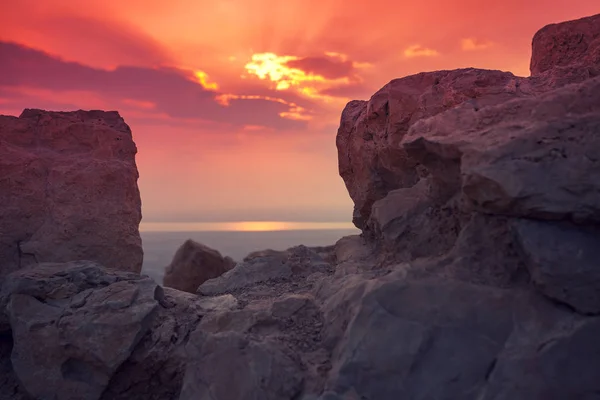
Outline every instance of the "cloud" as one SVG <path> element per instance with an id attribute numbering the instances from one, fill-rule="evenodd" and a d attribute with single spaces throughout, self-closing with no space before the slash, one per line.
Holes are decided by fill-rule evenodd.
<path id="1" fill-rule="evenodd" d="M 434 57 L 439 55 L 438 51 L 433 49 L 427 48 L 417 44 L 418 45 L 413 45 L 409 47 L 404 50 L 404 56 L 408 58 L 423 57 Z"/>
<path id="2" fill-rule="evenodd" d="M 305 98 L 316 99 L 326 103 L 334 103 L 344 99 L 343 88 L 362 83 L 363 79 L 359 74 L 360 70 L 371 67 L 370 64 L 351 61 L 347 55 L 334 52 L 326 52 L 319 56 L 302 57 L 296 56 L 282 56 L 272 53 L 257 53 L 252 55 L 251 59 L 245 66 L 248 73 L 262 80 L 270 82 L 272 88 L 278 91 L 292 91 Z"/>
<path id="3" fill-rule="evenodd" d="M 291 60 L 286 62 L 286 65 L 291 68 L 301 70 L 310 75 L 317 75 L 327 79 L 337 79 L 351 76 L 355 70 L 352 62 L 348 60 L 343 60 L 336 57 L 326 56 L 328 57 L 308 57 Z"/>
<path id="4" fill-rule="evenodd" d="M 155 66 L 173 63 L 174 58 L 169 49 L 137 27 L 125 22 L 120 21 L 109 15 L 101 14 L 97 16 L 87 15 L 75 15 L 64 12 L 44 12 L 44 7 L 37 10 L 31 10 L 27 17 L 22 19 L 18 25 L 13 25 L 9 20 L 0 30 L 0 37 L 7 38 L 31 47 L 42 48 L 54 54 L 59 54 L 71 60 L 87 65 L 103 68 L 113 68 L 118 65 Z"/>
<path id="5" fill-rule="evenodd" d="M 166 67 L 153 68 L 122 66 L 109 70 L 88 67 L 78 63 L 68 62 L 43 52 L 12 43 L 0 42 L 0 90 L 11 93 L 5 89 L 12 88 L 12 93 L 21 88 L 31 88 L 49 91 L 59 94 L 64 92 L 90 93 L 100 98 L 113 109 L 126 104 L 133 109 L 147 108 L 151 105 L 156 113 L 162 113 L 172 118 L 195 119 L 241 126 L 248 125 L 261 125 L 283 129 L 302 128 L 310 115 L 309 106 L 288 101 L 277 95 L 268 96 L 260 95 L 249 96 L 231 95 L 226 105 L 218 100 L 227 94 L 215 90 L 205 74 L 192 71 Z M 86 108 L 87 100 L 79 95 L 72 98 L 82 100 L 77 108 Z"/>
<path id="6" fill-rule="evenodd" d="M 494 45 L 494 43 L 489 41 L 480 41 L 476 39 L 472 38 L 465 38 L 461 40 L 461 44 L 462 50 L 467 51 L 475 51 L 488 49 Z"/>

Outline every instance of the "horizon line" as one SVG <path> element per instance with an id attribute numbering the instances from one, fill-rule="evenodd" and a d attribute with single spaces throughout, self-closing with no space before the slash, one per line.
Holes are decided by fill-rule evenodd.
<path id="1" fill-rule="evenodd" d="M 308 230 L 359 230 L 350 222 L 325 222 L 285 221 L 225 221 L 223 222 L 141 222 L 139 228 L 140 232 L 205 232 L 209 231 L 250 232 L 289 231 Z"/>

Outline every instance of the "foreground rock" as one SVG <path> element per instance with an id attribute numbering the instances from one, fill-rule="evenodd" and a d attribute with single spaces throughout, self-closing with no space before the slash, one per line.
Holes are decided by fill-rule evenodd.
<path id="1" fill-rule="evenodd" d="M 139 272 L 142 264 L 142 250 L 138 227 L 141 217 L 141 205 L 137 182 L 138 174 L 135 162 L 136 147 L 132 140 L 131 131 L 117 112 L 81 111 L 62 113 L 37 110 L 25 110 L 20 117 L 0 116 L 0 220 L 0 281 L 7 273 L 26 266 L 43 262 L 64 262 L 79 259 L 90 259 L 115 268 Z"/>
<path id="2" fill-rule="evenodd" d="M 191 293 L 195 293 L 199 286 L 206 281 L 210 279 L 216 278 L 232 268 L 236 264 L 231 258 L 222 256 L 219 252 L 204 245 L 188 239 L 176 252 L 170 265 L 165 270 L 165 274 L 163 280 L 164 286 L 173 288 Z"/>
<path id="3" fill-rule="evenodd" d="M 150 278 L 132 273 L 106 269 L 93 262 L 82 261 L 63 264 L 53 263 L 20 270 L 6 277 L 0 295 L 0 304 L 9 321 L 13 343 L 11 357 L 12 368 L 24 391 L 36 399 L 54 398 L 59 399 L 153 399 L 178 398 L 183 376 L 185 355 L 182 347 L 205 313 L 238 307 L 234 298 L 203 300 L 189 294 L 159 287 Z"/>

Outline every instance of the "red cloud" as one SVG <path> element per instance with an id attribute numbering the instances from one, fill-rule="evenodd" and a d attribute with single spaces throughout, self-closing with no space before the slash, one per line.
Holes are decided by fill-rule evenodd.
<path id="1" fill-rule="evenodd" d="M 351 76 L 355 70 L 352 62 L 348 60 L 343 60 L 332 57 L 306 57 L 293 60 L 291 60 L 286 63 L 287 67 L 299 69 L 313 75 L 319 75 L 327 79 L 337 79 Z"/>
<path id="2" fill-rule="evenodd" d="M 154 105 L 155 111 L 175 118 L 196 119 L 225 123 L 239 126 L 250 125 L 260 125 L 283 129 L 291 129 L 304 127 L 306 122 L 297 117 L 296 111 L 309 108 L 278 98 L 279 93 L 270 96 L 240 96 L 233 98 L 227 106 L 218 103 L 217 98 L 224 94 L 203 87 L 190 72 L 174 68 L 119 67 L 113 70 L 98 69 L 71 62 L 67 62 L 43 52 L 12 43 L 0 42 L 0 88 L 14 88 L 9 93 L 13 93 L 20 87 L 49 90 L 57 93 L 69 91 L 76 92 L 89 92 L 104 99 L 109 104 L 114 104 L 111 108 L 119 108 L 125 99 L 129 101 Z M 75 106 L 79 108 L 87 108 L 84 103 Z"/>

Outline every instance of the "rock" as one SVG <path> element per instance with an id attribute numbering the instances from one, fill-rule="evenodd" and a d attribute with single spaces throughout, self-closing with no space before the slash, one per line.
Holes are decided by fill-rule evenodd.
<path id="1" fill-rule="evenodd" d="M 56 391 L 56 400 L 76 398 L 111 400 L 164 399 L 177 398 L 180 393 L 186 362 L 185 346 L 191 332 L 195 330 L 204 315 L 230 311 L 238 308 L 237 300 L 232 295 L 204 298 L 169 288 L 158 287 L 150 278 L 127 272 L 106 269 L 95 263 L 86 261 L 63 264 L 42 264 L 34 268 L 23 269 L 7 276 L 0 295 L 0 304 L 7 306 L 13 333 L 4 332 L 0 337 L 9 335 L 7 341 L 12 342 L 12 362 L 17 376 L 27 391 L 35 398 L 46 398 L 47 393 Z M 11 390 L 19 389 L 7 374 L 7 383 L 2 385 Z M 31 346 L 35 341 L 44 342 L 44 346 Z"/>
<path id="2" fill-rule="evenodd" d="M 135 162 L 136 147 L 132 139 L 131 131 L 117 112 L 88 111 L 64 112 L 50 112 L 26 109 L 20 117 L 0 116 L 0 227 L 0 281 L 8 273 L 29 265 L 45 262 L 64 262 L 81 259 L 93 260 L 113 268 L 140 272 L 143 256 L 138 227 L 141 217 L 141 202 L 137 184 L 138 174 Z"/>
<path id="3" fill-rule="evenodd" d="M 436 201 L 432 195 L 428 179 L 422 179 L 413 187 L 393 190 L 384 198 L 374 203 L 371 215 L 367 224 L 367 229 L 381 244 L 381 250 L 387 254 L 394 254 L 389 259 L 398 262 L 402 262 L 425 256 L 436 256 L 444 253 L 452 247 L 456 240 L 465 216 L 455 207 L 453 202 L 447 203 Z"/>
<path id="4" fill-rule="evenodd" d="M 186 363 L 185 346 L 190 335 L 197 327 L 202 317 L 208 310 L 223 309 L 230 309 L 226 306 L 222 308 L 216 305 L 220 300 L 215 300 L 213 304 L 208 305 L 194 295 L 165 287 L 163 294 L 157 296 L 162 304 L 158 309 L 157 315 L 148 331 L 142 338 L 129 357 L 120 367 L 113 376 L 102 396 L 101 400 L 150 400 L 177 399 L 180 394 Z"/>
<path id="5" fill-rule="evenodd" d="M 447 277 L 471 283 L 487 285 L 495 287 L 522 287 L 528 285 L 531 280 L 525 264 L 523 255 L 516 241 L 508 218 L 474 213 L 464 225 L 454 246 L 445 256 L 444 273 Z"/>
<path id="6" fill-rule="evenodd" d="M 480 70 L 471 68 L 452 71 L 440 71 L 420 74 L 393 80 L 372 96 L 368 102 L 350 102 L 343 111 L 336 141 L 338 152 L 340 174 L 355 204 L 354 222 L 358 228 L 364 229 L 371 213 L 371 208 L 374 202 L 383 198 L 392 190 L 412 187 L 424 174 L 416 162 L 408 157 L 400 144 L 404 136 L 416 121 L 435 115 L 466 102 L 472 110 L 481 108 L 491 104 L 497 104 L 513 98 L 525 95 L 527 88 L 517 90 L 522 79 L 506 72 Z"/>
<path id="7" fill-rule="evenodd" d="M 7 313 L 9 317 L 14 342 L 11 359 L 15 373 L 27 392 L 34 398 L 77 399 L 99 399 L 113 375 L 123 363 L 150 328 L 157 311 L 158 304 L 155 298 L 156 284 L 149 278 L 122 272 L 106 272 L 96 264 L 88 262 L 74 262 L 66 264 L 41 264 L 33 268 L 23 269 L 6 277 L 1 296 L 8 296 Z M 44 343 L 38 347 L 32 343 Z"/>
<path id="8" fill-rule="evenodd" d="M 343 111 L 336 141 L 339 160 L 339 170 L 355 206 L 353 219 L 357 227 L 367 232 L 371 229 L 367 225 L 373 204 L 394 190 L 411 187 L 430 173 L 421 166 L 422 160 L 414 159 L 400 143 L 407 142 L 406 136 L 416 123 L 444 113 L 447 117 L 439 119 L 451 124 L 443 130 L 453 133 L 453 140 L 459 140 L 457 134 L 478 128 L 476 124 L 467 124 L 468 129 L 461 126 L 466 120 L 493 106 L 502 104 L 514 99 L 533 97 L 571 83 L 582 82 L 600 74 L 600 15 L 546 27 L 537 33 L 533 41 L 533 54 L 531 64 L 532 78 L 521 78 L 505 72 L 474 69 L 465 69 L 424 73 L 393 80 L 373 95 L 369 101 L 351 101 Z M 477 117 L 478 123 L 488 125 L 505 122 L 506 129 L 527 129 L 528 125 L 511 124 L 508 117 L 513 111 L 506 105 L 502 111 L 497 109 L 487 112 L 485 118 Z M 455 178 L 458 165 L 451 166 L 446 162 L 438 166 L 437 177 L 445 171 Z M 459 107 L 460 120 L 454 113 L 455 107 Z M 537 100 L 532 100 L 526 105 L 533 106 Z"/>
<path id="9" fill-rule="evenodd" d="M 301 393 L 303 383 L 301 370 L 295 361 L 279 349 L 276 344 L 266 341 L 255 341 L 235 332 L 211 334 L 198 330 L 191 336 L 187 347 L 188 361 L 180 400 L 197 399 L 228 400 L 232 399 L 247 400 L 261 399 L 268 400 L 287 400 L 295 398 Z M 232 377 L 235 377 L 235 384 L 232 384 Z"/>
<path id="10" fill-rule="evenodd" d="M 594 134 L 600 127 L 600 77 L 564 87 L 537 97 L 515 100 L 474 112 L 466 107 L 461 107 L 415 123 L 402 142 L 409 156 L 427 166 L 460 164 L 460 170 L 456 172 L 460 185 L 457 189 L 462 191 L 475 210 L 491 214 L 542 219 L 566 219 L 600 222 L 600 170 L 598 166 L 600 150 L 600 137 Z M 436 175 L 436 169 L 432 166 L 431 173 Z"/>
<path id="11" fill-rule="evenodd" d="M 13 345 L 12 335 L 9 333 L 2 333 L 0 336 L 0 400 L 34 400 L 23 389 L 18 380 L 13 370 L 10 358 Z"/>
<path id="12" fill-rule="evenodd" d="M 372 255 L 374 250 L 370 244 L 359 235 L 352 235 L 341 238 L 337 241 L 334 247 L 335 255 L 335 260 L 339 263 L 350 261 L 364 261 Z"/>
<path id="13" fill-rule="evenodd" d="M 579 82 L 600 75 L 600 14 L 584 18 L 546 26 L 536 33 L 532 42 L 532 55 L 530 67 L 532 77 L 539 77 L 552 82 L 552 86 L 562 86 L 569 83 Z"/>
<path id="14" fill-rule="evenodd" d="M 222 256 L 218 251 L 196 242 L 189 238 L 176 252 L 170 265 L 166 267 L 163 282 L 164 286 L 173 288 L 191 293 L 195 293 L 199 286 L 206 281 L 218 277 L 233 267 L 235 263 L 231 258 Z"/>
<path id="15" fill-rule="evenodd" d="M 555 308 L 550 303 L 520 290 L 495 289 L 447 280 L 396 281 L 383 279 L 368 288 L 364 295 L 354 299 L 354 307 L 350 308 L 349 323 L 334 353 L 333 367 L 325 390 L 331 398 L 368 398 L 378 399 L 397 398 L 424 399 L 521 399 L 544 398 L 552 399 L 577 398 L 594 393 L 600 386 L 598 371 L 600 349 L 594 336 L 598 334 L 600 319 L 585 319 Z M 590 346 L 590 355 L 584 355 L 584 346 Z M 585 372 L 579 377 L 575 376 L 580 367 Z M 558 361 L 561 357 L 568 359 L 568 363 Z"/>
<path id="16" fill-rule="evenodd" d="M 577 226 L 563 222 L 547 222 L 522 219 L 513 222 L 513 226 L 521 246 L 527 257 L 527 266 L 534 281 L 546 296 L 569 305 L 582 314 L 600 314 L 600 228 L 594 227 Z"/>
<path id="17" fill-rule="evenodd" d="M 593 399 L 597 397 L 600 386 L 598 373 L 600 366 L 600 343 L 597 339 L 600 332 L 600 322 L 597 318 L 580 321 L 573 321 L 569 324 L 555 318 L 545 321 L 543 312 L 533 324 L 531 316 L 527 316 L 520 324 L 527 331 L 520 335 L 513 333 L 505 345 L 505 349 L 489 372 L 487 384 L 482 393 L 482 400 L 517 399 L 546 399 L 551 400 L 574 399 Z"/>
<path id="18" fill-rule="evenodd" d="M 302 277 L 305 278 L 312 273 L 329 270 L 332 266 L 316 253 L 305 246 L 300 245 L 283 252 L 268 251 L 264 253 L 256 253 L 247 257 L 244 262 L 238 264 L 221 276 L 207 281 L 198 288 L 198 293 L 205 295 L 217 295 L 237 291 L 262 282 L 277 281 L 288 281 Z"/>

